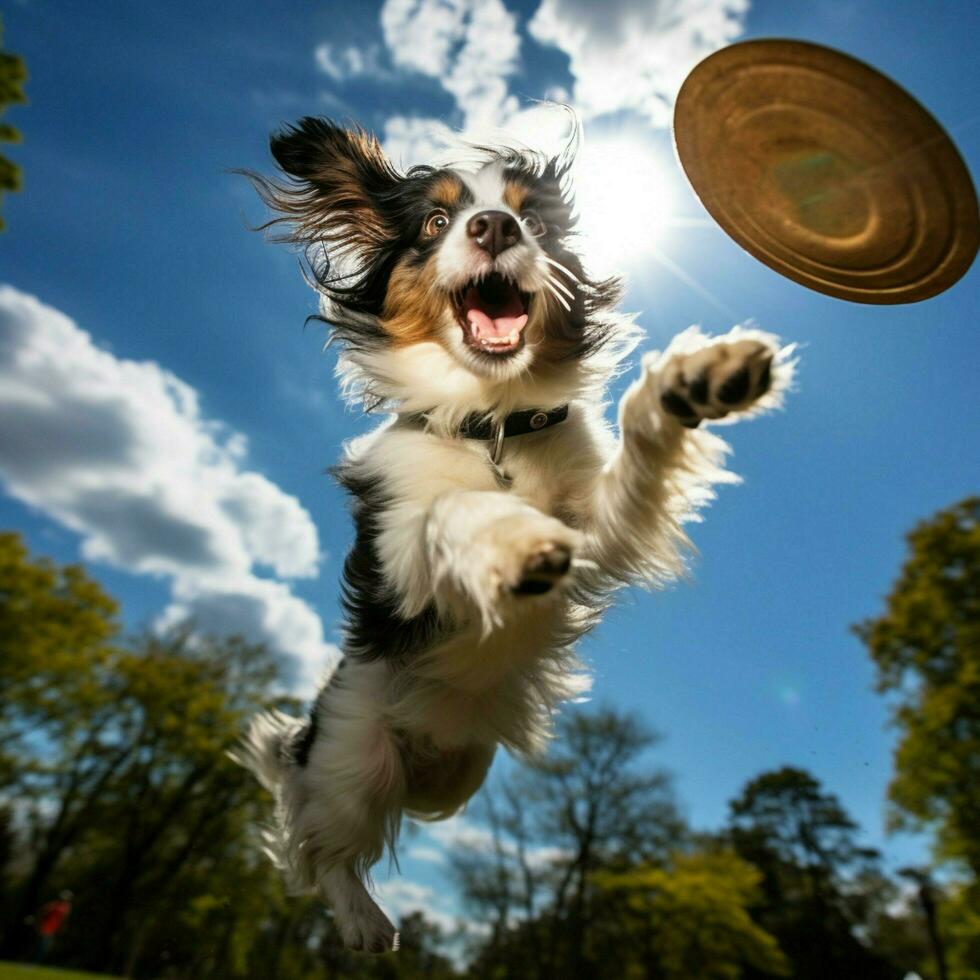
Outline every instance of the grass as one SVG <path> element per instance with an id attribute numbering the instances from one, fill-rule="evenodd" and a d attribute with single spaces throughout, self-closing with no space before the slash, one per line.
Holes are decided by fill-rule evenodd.
<path id="1" fill-rule="evenodd" d="M 26 964 L 19 964 L 0 962 L 0 980 L 114 980 L 106 975 L 75 971 L 70 971 Z"/>

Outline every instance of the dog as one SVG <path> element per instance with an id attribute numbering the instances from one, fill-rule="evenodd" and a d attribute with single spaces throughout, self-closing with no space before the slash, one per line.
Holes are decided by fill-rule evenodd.
<path id="1" fill-rule="evenodd" d="M 620 281 L 591 279 L 575 249 L 572 173 L 579 128 L 554 157 L 518 147 L 472 148 L 471 159 L 456 167 L 417 167 L 399 174 L 370 133 L 310 116 L 272 136 L 270 148 L 281 172 L 276 178 L 247 174 L 275 216 L 263 227 L 305 251 L 309 279 L 321 296 L 321 316 L 339 342 L 338 373 L 345 396 L 390 416 L 376 430 L 349 443 L 334 474 L 350 495 L 357 537 L 343 569 L 343 659 L 318 694 L 307 721 L 276 713 L 256 717 L 234 758 L 253 771 L 276 798 L 275 824 L 266 847 L 294 890 L 315 892 L 330 908 L 346 946 L 377 953 L 397 948 L 397 931 L 369 894 L 369 870 L 396 841 L 402 816 L 438 821 L 458 812 L 483 783 L 498 746 L 527 759 L 544 751 L 557 707 L 587 691 L 590 681 L 572 649 L 623 585 L 663 583 L 682 572 L 688 541 L 681 525 L 712 497 L 712 484 L 735 479 L 722 467 L 727 446 L 700 423 L 743 418 L 778 405 L 794 370 L 790 348 L 758 329 L 738 327 L 715 339 L 688 328 L 661 353 L 648 353 L 619 407 L 618 436 L 603 419 L 603 391 L 639 338 L 633 319 L 616 312 Z"/>

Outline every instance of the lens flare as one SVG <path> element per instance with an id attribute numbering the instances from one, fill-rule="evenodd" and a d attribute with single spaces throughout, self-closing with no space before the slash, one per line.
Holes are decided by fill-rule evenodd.
<path id="1" fill-rule="evenodd" d="M 653 143 L 638 136 L 619 135 L 588 139 L 583 147 L 573 177 L 583 254 L 589 267 L 605 274 L 624 271 L 650 258 L 651 254 L 663 245 L 665 232 L 670 224 L 675 192 L 675 177 L 665 164 L 663 151 Z"/>
<path id="2" fill-rule="evenodd" d="M 777 692 L 777 697 L 782 704 L 788 707 L 797 707 L 801 701 L 801 693 L 798 687 L 788 683 L 781 686 Z"/>

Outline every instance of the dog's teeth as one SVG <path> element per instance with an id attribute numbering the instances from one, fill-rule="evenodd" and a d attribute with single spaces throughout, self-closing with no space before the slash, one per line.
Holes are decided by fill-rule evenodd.
<path id="1" fill-rule="evenodd" d="M 508 336 L 488 337 L 477 338 L 480 344 L 486 349 L 502 347 L 509 347 L 516 346 L 519 340 L 519 331 L 513 331 Z"/>

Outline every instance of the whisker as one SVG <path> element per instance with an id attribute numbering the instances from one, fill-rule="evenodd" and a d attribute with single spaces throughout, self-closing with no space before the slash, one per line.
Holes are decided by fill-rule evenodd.
<path id="1" fill-rule="evenodd" d="M 576 284 L 580 284 L 581 281 L 578 276 L 566 267 L 549 256 L 544 254 L 542 257 L 543 261 L 547 263 L 561 272 L 568 276 L 571 281 Z"/>
<path id="2" fill-rule="evenodd" d="M 554 288 L 550 280 L 546 280 L 545 285 L 554 297 L 564 308 L 567 312 L 571 312 L 571 307 L 562 295 Z"/>
<path id="3" fill-rule="evenodd" d="M 549 275 L 546 277 L 551 284 L 551 285 L 557 288 L 567 296 L 570 300 L 574 300 L 575 296 L 572 290 L 553 277 Z"/>
<path id="4" fill-rule="evenodd" d="M 540 256 L 542 260 L 550 264 L 567 275 L 576 283 L 580 283 L 581 281 L 577 275 L 560 263 L 545 253 Z"/>

